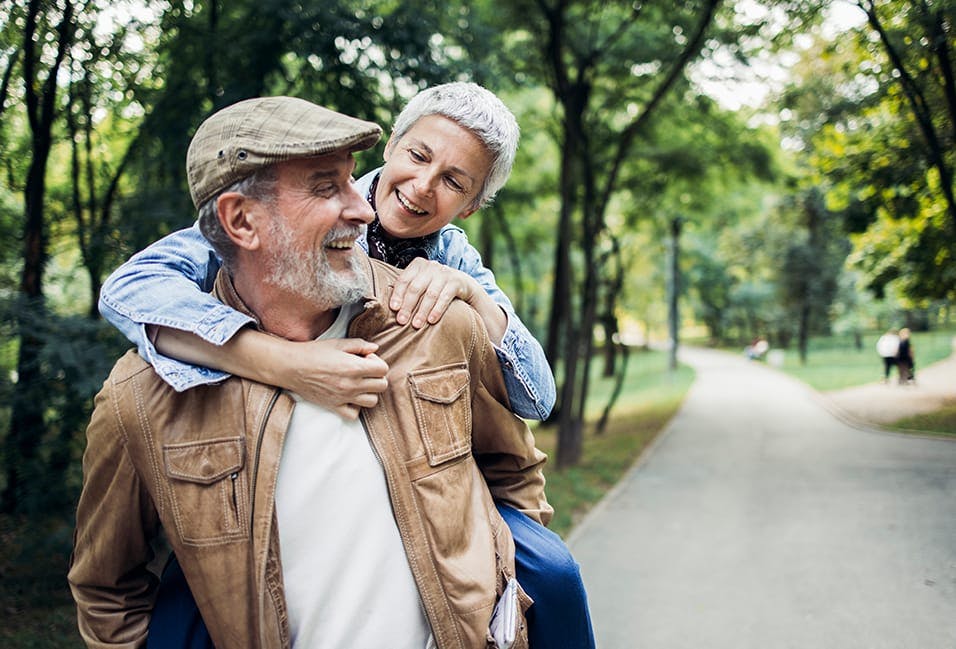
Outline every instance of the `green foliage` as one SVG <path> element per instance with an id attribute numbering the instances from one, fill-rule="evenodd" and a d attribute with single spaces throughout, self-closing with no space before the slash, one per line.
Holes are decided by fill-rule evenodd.
<path id="1" fill-rule="evenodd" d="M 15 330 L 14 309 L 41 343 L 37 383 L 20 387 L 30 397 L 43 404 L 43 429 L 35 432 L 32 454 L 17 459 L 16 468 L 21 479 L 21 487 L 16 495 L 16 509 L 21 512 L 64 511 L 72 507 L 79 492 L 81 478 L 79 462 L 84 445 L 83 432 L 90 415 L 93 397 L 100 388 L 114 361 L 128 345 L 117 332 L 104 323 L 79 316 L 64 316 L 49 312 L 32 310 L 19 301 L 4 304 L 0 327 L 6 334 Z M 0 444 L 4 441 L 12 398 L 16 363 L 16 339 L 13 335 L 3 338 L 9 342 L 0 352 L 0 421 L 4 424 L 0 432 Z M 14 448 L 3 443 L 5 464 Z"/>
<path id="2" fill-rule="evenodd" d="M 863 273 L 867 287 L 881 298 L 896 283 L 915 305 L 930 299 L 953 299 L 956 276 L 953 242 L 956 238 L 956 202 L 953 197 L 953 168 L 956 163 L 956 94 L 952 93 L 952 31 L 956 10 L 952 2 L 914 4 L 903 0 L 878 3 L 862 2 L 858 5 L 867 11 L 868 23 L 843 35 L 821 37 L 807 48 L 797 70 L 797 79 L 784 97 L 784 131 L 802 146 L 813 183 L 827 186 L 829 208 L 843 213 L 849 231 L 857 233 L 851 264 Z"/>
<path id="3" fill-rule="evenodd" d="M 0 646 L 15 649 L 77 649 L 83 646 L 77 628 L 75 607 L 65 579 L 72 547 L 73 521 L 67 517 L 44 517 L 24 518 L 0 515 L 0 544 L 5 549 L 0 555 L 0 605 L 5 613 L 4 623 L 0 628 Z"/>

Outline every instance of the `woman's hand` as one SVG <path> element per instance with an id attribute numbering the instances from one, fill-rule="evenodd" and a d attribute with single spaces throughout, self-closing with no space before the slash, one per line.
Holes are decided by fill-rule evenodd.
<path id="1" fill-rule="evenodd" d="M 493 343 L 500 344 L 508 324 L 507 316 L 476 280 L 466 273 L 429 260 L 416 258 L 401 274 L 396 281 L 388 306 L 396 313 L 397 322 L 403 325 L 410 322 L 414 328 L 422 328 L 426 323 L 435 324 L 442 318 L 454 298 L 463 299 L 476 310 L 484 324 Z"/>
<path id="2" fill-rule="evenodd" d="M 403 325 L 409 322 L 416 328 L 421 328 L 427 323 L 433 324 L 439 321 L 454 298 L 459 298 L 471 303 L 476 292 L 482 292 L 477 282 L 465 273 L 426 259 L 415 258 L 401 274 L 395 284 L 389 303 L 390 308 L 397 312 L 396 320 Z"/>
<path id="3" fill-rule="evenodd" d="M 377 345 L 360 339 L 342 339 L 289 343 L 293 348 L 282 363 L 289 362 L 286 370 L 276 369 L 287 378 L 288 385 L 282 385 L 309 401 L 330 409 L 344 418 L 353 420 L 358 417 L 360 409 L 374 407 L 378 402 L 378 395 L 386 390 L 388 365 L 376 355 Z"/>

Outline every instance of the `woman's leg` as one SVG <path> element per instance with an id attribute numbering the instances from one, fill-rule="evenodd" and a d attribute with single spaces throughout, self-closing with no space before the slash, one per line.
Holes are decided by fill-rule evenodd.
<path id="1" fill-rule="evenodd" d="M 184 575 L 175 555 L 171 555 L 164 569 L 148 630 L 146 649 L 215 649 Z"/>
<path id="2" fill-rule="evenodd" d="M 522 587 L 535 602 L 528 612 L 530 649 L 593 649 L 595 645 L 585 590 L 578 565 L 562 539 L 556 534 L 510 506 L 498 504 L 498 510 L 511 530 L 516 550 L 516 576 Z"/>

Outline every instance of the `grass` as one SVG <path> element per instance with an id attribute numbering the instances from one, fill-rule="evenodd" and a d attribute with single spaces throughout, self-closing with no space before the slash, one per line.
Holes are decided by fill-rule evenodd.
<path id="1" fill-rule="evenodd" d="M 956 401 L 955 401 L 934 412 L 903 418 L 893 423 L 893 427 L 908 430 L 925 432 L 940 433 L 948 435 L 956 435 Z"/>
<path id="2" fill-rule="evenodd" d="M 624 389 L 604 434 L 596 436 L 589 426 L 585 438 L 583 458 L 578 466 L 560 471 L 550 464 L 546 469 L 548 497 L 557 512 L 551 528 L 563 535 L 616 483 L 645 447 L 666 424 L 676 411 L 693 379 L 693 371 L 684 366 L 672 374 L 666 371 L 667 358 L 663 353 L 634 351 L 631 355 Z M 66 576 L 72 540 L 72 521 L 53 518 L 41 521 L 0 515 L 0 608 L 5 623 L 0 626 L 0 647 L 11 649 L 79 649 L 83 646 L 77 630 L 75 610 L 66 580 Z M 588 404 L 588 416 L 597 420 L 614 385 L 611 380 L 596 377 L 592 385 L 592 397 Z M 555 429 L 539 427 L 536 434 L 540 448 L 554 458 Z"/>
<path id="3" fill-rule="evenodd" d="M 882 361 L 874 349 L 879 333 L 864 335 L 861 349 L 857 349 L 851 337 L 833 337 L 812 339 L 809 346 L 807 364 L 801 366 L 796 349 L 785 350 L 782 370 L 820 391 L 828 391 L 865 384 L 881 379 L 883 375 Z M 948 357 L 953 351 L 952 341 L 955 333 L 951 331 L 914 332 L 911 339 L 916 361 L 917 377 L 920 368 Z"/>

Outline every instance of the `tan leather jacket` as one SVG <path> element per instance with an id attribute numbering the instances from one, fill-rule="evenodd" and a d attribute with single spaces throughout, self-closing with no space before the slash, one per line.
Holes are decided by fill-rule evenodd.
<path id="1" fill-rule="evenodd" d="M 77 526 L 69 579 L 78 607 L 80 632 L 89 647 L 143 647 L 157 580 L 147 568 L 152 545 L 162 529 L 180 562 L 217 649 L 281 648 L 290 646 L 273 500 L 279 459 L 294 402 L 284 391 L 235 377 L 221 384 L 175 393 L 132 351 L 119 360 L 97 398 L 83 462 L 84 485 L 77 512 Z M 496 354 L 477 315 L 465 303 L 455 302 L 438 324 L 418 330 L 397 324 L 385 305 L 396 271 L 371 259 L 372 295 L 350 325 L 349 335 L 379 343 L 378 353 L 389 365 L 389 388 L 375 408 L 363 411 L 362 419 L 386 477 L 394 514 L 435 640 L 441 649 L 495 647 L 487 630 L 493 606 L 507 578 L 514 574 L 514 544 L 494 505 L 495 499 L 513 505 L 544 524 L 552 515 L 543 493 L 542 466 L 545 460 L 525 423 L 510 412 Z M 243 308 L 225 274 L 221 274 L 216 293 L 225 303 Z M 517 647 L 527 643 L 523 625 Z M 522 609 L 531 603 L 521 592 Z"/>

